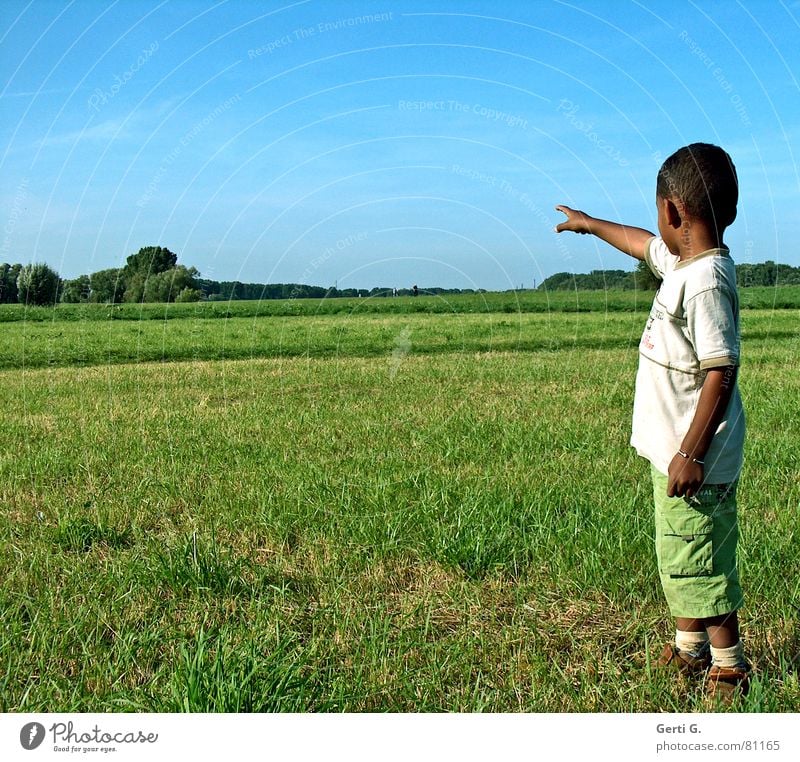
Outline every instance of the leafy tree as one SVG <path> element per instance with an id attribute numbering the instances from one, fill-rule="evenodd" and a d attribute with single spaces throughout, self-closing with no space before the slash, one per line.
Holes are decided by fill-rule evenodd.
<path id="1" fill-rule="evenodd" d="M 764 276 L 764 285 L 771 286 L 775 285 L 777 280 L 777 270 L 774 261 L 768 260 L 763 265 L 765 275 Z"/>
<path id="2" fill-rule="evenodd" d="M 65 303 L 84 303 L 89 301 L 91 285 L 90 284 L 90 276 L 81 274 L 78 278 L 64 281 L 61 294 L 61 301 Z"/>
<path id="3" fill-rule="evenodd" d="M 187 268 L 177 265 L 177 255 L 164 247 L 149 246 L 141 248 L 137 253 L 128 257 L 123 272 L 125 287 L 124 301 L 133 303 L 148 302 L 163 302 L 174 301 L 175 296 L 186 286 L 195 287 L 194 279 L 200 274 L 192 267 L 193 276 L 187 279 Z"/>
<path id="4" fill-rule="evenodd" d="M 566 272 L 559 272 L 547 278 L 537 287 L 542 290 L 561 290 L 574 289 L 575 287 L 573 274 Z"/>
<path id="5" fill-rule="evenodd" d="M 775 267 L 777 271 L 776 280 L 777 285 L 796 285 L 800 284 L 800 267 L 795 267 L 784 264 L 779 264 Z"/>
<path id="6" fill-rule="evenodd" d="M 0 303 L 18 303 L 17 279 L 22 268 L 22 264 L 16 264 L 10 265 L 7 263 L 0 264 Z"/>
<path id="7" fill-rule="evenodd" d="M 2 263 L 0 266 L 0 303 L 7 303 L 7 284 L 6 278 L 11 266 L 7 263 Z"/>
<path id="8" fill-rule="evenodd" d="M 635 288 L 639 290 L 657 290 L 661 281 L 657 278 L 644 260 L 639 260 L 635 272 Z"/>
<path id="9" fill-rule="evenodd" d="M 132 303 L 141 303 L 144 299 L 144 295 L 146 279 L 145 275 L 141 273 L 136 272 L 125 279 L 124 301 Z"/>
<path id="10" fill-rule="evenodd" d="M 170 302 L 170 296 L 172 277 L 171 271 L 164 271 L 147 277 L 143 284 L 141 301 L 146 302 Z"/>
<path id="11" fill-rule="evenodd" d="M 90 280 L 90 301 L 96 303 L 120 303 L 123 299 L 125 288 L 121 268 L 112 268 L 93 273 L 89 276 Z"/>
<path id="12" fill-rule="evenodd" d="M 61 281 L 59 275 L 47 265 L 42 263 L 35 263 L 22 267 L 17 278 L 18 302 L 30 305 L 52 305 L 56 302 Z"/>
<path id="13" fill-rule="evenodd" d="M 736 265 L 737 282 L 740 287 L 759 286 L 790 285 L 800 285 L 800 267 L 795 267 L 785 264 L 777 264 L 773 261 L 769 260 L 763 263 L 754 264 L 746 263 Z"/>
<path id="14" fill-rule="evenodd" d="M 141 248 L 136 254 L 131 255 L 127 258 L 124 273 L 126 280 L 136 273 L 143 275 L 145 279 L 152 275 L 163 272 L 175 267 L 177 263 L 177 255 L 166 248 L 150 246 Z"/>
<path id="15" fill-rule="evenodd" d="M 168 270 L 149 276 L 143 281 L 141 301 L 148 302 L 173 302 L 181 292 L 187 289 L 191 291 L 196 289 L 198 272 L 194 267 L 190 268 L 180 265 Z M 133 287 L 138 292 L 139 285 L 137 280 L 139 276 L 135 276 Z"/>

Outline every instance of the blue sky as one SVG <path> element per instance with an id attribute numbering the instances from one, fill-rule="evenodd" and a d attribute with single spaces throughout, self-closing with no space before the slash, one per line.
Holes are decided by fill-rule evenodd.
<path id="1" fill-rule="evenodd" d="M 741 178 L 739 217 L 725 237 L 736 262 L 778 261 L 800 266 L 796 234 L 800 193 L 800 2 L 493 2 L 397 0 L 366 2 L 280 0 L 66 2 L 5 0 L 0 9 L 0 220 L 3 238 L 0 261 L 46 261 L 66 278 L 118 265 L 144 245 L 163 245 L 213 279 L 361 287 L 410 285 L 500 289 L 531 285 L 556 272 L 632 267 L 625 256 L 586 236 L 554 235 L 557 202 L 654 230 L 654 179 L 661 161 L 684 143 L 717 142 L 731 153 Z"/>

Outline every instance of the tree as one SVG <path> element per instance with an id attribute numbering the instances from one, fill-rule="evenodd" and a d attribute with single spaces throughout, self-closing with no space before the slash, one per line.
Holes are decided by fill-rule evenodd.
<path id="1" fill-rule="evenodd" d="M 123 296 L 125 291 L 125 286 L 122 274 L 122 269 L 118 268 L 110 268 L 112 269 L 101 270 L 90 275 L 90 301 L 96 303 L 119 303 L 123 300 Z"/>
<path id="2" fill-rule="evenodd" d="M 123 269 L 123 277 L 125 284 L 124 300 L 131 303 L 170 301 L 169 297 L 170 289 L 166 284 L 169 279 L 159 277 L 164 273 L 174 269 L 177 263 L 177 255 L 166 248 L 150 246 L 141 248 L 137 253 L 129 256 Z"/>
<path id="3" fill-rule="evenodd" d="M 0 264 L 0 303 L 18 303 L 17 279 L 22 268 L 22 264 L 17 264 L 9 265 L 8 263 Z"/>
<path id="4" fill-rule="evenodd" d="M 145 279 L 151 276 L 174 268 L 177 263 L 177 255 L 166 248 L 150 246 L 142 248 L 135 254 L 131 255 L 127 258 L 124 273 L 126 280 L 137 273 L 143 275 Z"/>
<path id="5" fill-rule="evenodd" d="M 81 274 L 78 278 L 64 281 L 61 294 L 61 301 L 65 303 L 84 303 L 89 301 L 90 293 L 90 276 Z"/>
<path id="6" fill-rule="evenodd" d="M 635 287 L 639 290 L 657 290 L 661 282 L 651 270 L 646 261 L 640 260 L 637 264 L 635 275 Z"/>
<path id="7" fill-rule="evenodd" d="M 170 270 L 148 276 L 144 284 L 142 301 L 147 302 L 170 302 L 171 288 L 173 277 L 173 271 Z"/>
<path id="8" fill-rule="evenodd" d="M 136 272 L 125 279 L 124 301 L 132 303 L 141 303 L 144 299 L 144 295 L 146 278 L 144 274 Z"/>
<path id="9" fill-rule="evenodd" d="M 47 265 L 42 263 L 35 263 L 22 267 L 17 278 L 18 301 L 27 305 L 52 305 L 56 302 L 61 281 L 59 275 Z"/>
<path id="10" fill-rule="evenodd" d="M 181 265 L 147 277 L 143 282 L 140 300 L 146 302 L 171 302 L 176 300 L 177 296 L 185 290 L 195 290 L 197 286 L 197 277 L 199 273 L 194 267 L 190 268 Z M 131 293 L 138 293 L 140 275 L 136 275 L 132 284 Z"/>
<path id="11" fill-rule="evenodd" d="M 773 260 L 767 260 L 763 265 L 764 276 L 763 279 L 763 285 L 772 286 L 776 285 L 777 277 L 777 269 Z"/>

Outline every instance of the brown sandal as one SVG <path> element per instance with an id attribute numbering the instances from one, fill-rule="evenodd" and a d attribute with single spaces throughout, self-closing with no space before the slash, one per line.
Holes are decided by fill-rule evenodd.
<path id="1" fill-rule="evenodd" d="M 708 674 L 707 695 L 711 698 L 717 698 L 729 703 L 737 693 L 743 696 L 748 693 L 750 680 L 749 669 L 742 667 L 731 668 L 712 666 Z"/>
<path id="2" fill-rule="evenodd" d="M 711 661 L 710 653 L 708 651 L 700 656 L 694 656 L 687 652 L 681 651 L 673 643 L 667 643 L 664 647 L 661 654 L 656 663 L 657 667 L 673 670 L 677 670 L 680 674 L 687 675 L 699 675 L 706 671 L 710 665 Z"/>

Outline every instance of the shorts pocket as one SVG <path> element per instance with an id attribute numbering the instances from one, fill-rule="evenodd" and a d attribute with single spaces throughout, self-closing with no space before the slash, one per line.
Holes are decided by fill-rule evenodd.
<path id="1" fill-rule="evenodd" d="M 687 504 L 702 512 L 716 516 L 735 510 L 736 502 L 735 504 L 736 485 L 721 485 L 708 485 L 701 488 L 698 492 L 696 496 L 689 498 L 684 498 Z"/>
<path id="2" fill-rule="evenodd" d="M 713 572 L 713 545 L 712 541 L 713 521 L 712 517 L 684 503 L 662 513 L 658 539 L 660 544 L 658 556 L 659 562 L 659 569 L 662 574 L 674 576 L 710 576 Z"/>

